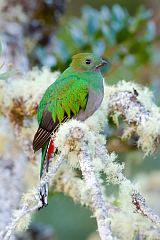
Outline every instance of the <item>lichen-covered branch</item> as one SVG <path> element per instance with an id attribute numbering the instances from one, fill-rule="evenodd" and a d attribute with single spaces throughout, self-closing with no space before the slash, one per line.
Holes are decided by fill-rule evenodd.
<path id="1" fill-rule="evenodd" d="M 151 208 L 147 206 L 145 198 L 138 192 L 137 191 L 133 191 L 132 196 L 132 202 L 135 206 L 137 211 L 138 212 L 140 213 L 149 219 L 156 225 L 160 226 L 160 216 L 155 213 Z"/>
<path id="2" fill-rule="evenodd" d="M 80 166 L 87 186 L 90 191 L 93 212 L 95 217 L 96 217 L 97 222 L 98 230 L 101 240 L 111 240 L 113 239 L 110 227 L 110 222 L 108 216 L 106 205 L 100 186 L 100 185 L 97 179 L 94 171 L 93 168 L 90 156 L 87 145 L 88 144 L 84 143 L 80 150 L 79 157 Z"/>
<path id="3" fill-rule="evenodd" d="M 102 240 L 104 240 L 113 239 L 111 233 L 109 226 L 109 221 L 108 219 L 106 205 L 98 181 L 97 181 L 95 172 L 93 171 L 93 167 L 91 161 L 91 159 L 87 153 L 88 152 L 88 148 L 87 144 L 83 144 L 83 147 L 80 143 L 79 155 L 78 153 L 79 157 L 80 168 L 85 179 L 87 186 L 87 188 L 91 196 L 91 209 L 93 210 L 93 214 L 96 218 L 99 232 L 100 235 Z M 59 168 L 64 160 L 64 157 L 59 157 L 57 161 L 53 164 L 53 168 L 51 164 L 51 166 L 49 172 L 45 178 L 40 182 L 40 186 L 39 185 L 36 189 L 30 196 L 29 194 L 29 198 L 25 197 L 23 203 L 21 210 L 16 214 L 16 218 L 13 218 L 11 224 L 7 229 L 4 239 L 8 240 L 8 236 L 10 236 L 15 228 L 19 225 L 19 222 L 23 216 L 34 210 L 35 210 L 40 207 L 40 203 L 39 203 L 38 199 L 39 187 L 50 181 L 49 180 L 50 178 L 53 182 L 54 180 L 55 174 L 58 172 Z M 74 145 L 78 141 L 81 143 L 82 140 L 85 135 L 84 131 L 79 128 L 75 127 L 70 129 L 70 136 L 68 136 L 68 141 L 66 138 L 67 145 L 69 140 L 72 138 L 72 142 Z M 33 204 L 36 199 L 37 203 Z M 64 156 L 63 153 L 62 156 Z M 27 227 L 27 222 L 26 225 Z"/>
<path id="4" fill-rule="evenodd" d="M 106 121 L 110 115 L 118 126 L 118 117 L 121 116 L 126 124 L 124 128 L 123 138 L 129 139 L 134 133 L 138 137 L 137 146 L 141 148 L 145 154 L 153 153 L 159 144 L 160 134 L 160 109 L 155 105 L 152 93 L 146 88 L 132 82 L 120 81 L 117 85 L 105 87 L 105 95 L 101 108 L 91 117 L 83 123 L 72 120 L 60 126 L 56 134 L 55 145 L 59 152 L 50 166 L 48 175 L 37 184 L 39 180 L 37 170 L 36 175 L 27 170 L 29 163 L 31 169 L 39 168 L 39 156 L 34 155 L 32 148 L 33 135 L 37 126 L 35 116 L 39 102 L 46 88 L 55 81 L 59 74 L 58 72 L 52 72 L 46 66 L 41 69 L 35 68 L 29 71 L 29 63 L 28 56 L 34 55 L 34 61 L 44 65 L 54 61 L 54 57 L 50 53 L 50 48 L 54 33 L 53 24 L 53 17 L 46 29 L 47 20 L 41 26 L 41 19 L 36 19 L 42 30 L 41 32 L 35 23 L 34 13 L 41 9 L 44 1 L 20 1 L 15 4 L 16 0 L 7 0 L 0 3 L 1 12 L 0 21 L 0 39 L 3 47 L 0 66 L 3 65 L 4 72 L 13 68 L 16 74 L 10 79 L 0 82 L 0 111 L 1 115 L 0 124 L 0 151 L 1 155 L 0 164 L 1 187 L 0 194 L 0 231 L 9 226 L 0 234 L 0 239 L 6 240 L 14 237 L 15 231 L 24 230 L 28 227 L 31 215 L 42 205 L 39 199 L 39 189 L 44 183 L 49 182 L 51 191 L 60 191 L 71 197 L 75 201 L 90 208 L 97 221 L 98 232 L 102 240 L 113 239 L 113 235 L 122 240 L 131 239 L 160 239 L 160 218 L 147 204 L 135 185 L 123 175 L 124 164 L 119 164 L 115 153 L 109 154 L 106 148 L 106 137 L 102 134 Z M 106 176 L 105 183 L 119 185 L 118 195 L 110 197 L 106 196 L 101 173 Z M 56 23 L 64 9 L 65 0 L 57 1 L 51 4 L 46 2 L 54 11 L 54 19 Z M 36 48 L 39 43 L 48 56 L 45 60 L 36 58 Z M 77 168 L 82 176 L 77 176 L 76 172 Z M 28 171 L 29 178 L 24 178 Z M 25 38 L 27 33 L 29 40 Z"/>
<path id="5" fill-rule="evenodd" d="M 122 216 L 127 218 L 127 214 L 131 214 L 132 221 L 139 222 L 139 226 L 135 225 L 133 229 L 136 233 L 140 227 L 140 223 L 139 214 L 134 213 L 132 198 L 132 194 L 135 189 L 133 184 L 123 175 L 122 171 L 124 167 L 116 162 L 116 156 L 114 153 L 110 154 L 107 151 L 105 144 L 105 136 L 101 135 L 94 131 L 84 123 L 79 122 L 75 120 L 71 120 L 61 125 L 57 132 L 55 142 L 55 146 L 61 154 L 56 156 L 57 161 L 54 160 L 50 167 L 49 173 L 46 178 L 42 180 L 41 185 L 50 180 L 50 184 L 52 183 L 54 187 L 53 189 L 62 191 L 69 195 L 78 202 L 86 204 L 92 211 L 97 221 L 98 229 L 101 239 L 113 239 L 111 231 L 115 234 L 119 234 L 116 229 L 122 222 L 120 221 L 117 222 L 118 217 Z M 28 213 L 29 209 L 34 210 L 40 206 L 39 201 L 39 185 L 37 188 L 25 195 L 22 201 L 22 208 L 17 212 L 20 218 L 14 218 L 11 224 L 11 229 L 15 229 L 14 219 L 20 220 L 16 227 L 20 229 L 28 227 L 28 221 L 23 221 L 24 212 Z M 114 203 L 105 196 L 100 184 L 101 184 L 100 175 L 101 171 L 105 173 L 107 177 L 106 179 L 108 183 L 119 184 L 121 194 L 124 198 L 124 193 L 127 194 L 121 203 L 122 207 L 119 208 L 113 213 L 112 209 L 115 209 Z M 81 180 L 74 175 L 74 171 L 69 167 L 80 169 L 85 179 Z M 77 189 L 83 192 L 78 195 L 77 194 L 76 184 L 82 186 L 82 182 L 83 181 L 83 191 L 79 188 Z M 75 187 L 72 188 L 71 184 L 68 184 L 70 173 L 72 173 L 71 178 Z M 143 212 L 148 211 L 145 205 L 143 205 Z M 29 204 L 27 210 L 23 207 Z M 13 231 L 7 231 L 8 235 Z M 111 230 L 109 219 L 111 220 Z M 88 125 L 91 126 L 91 121 Z M 151 219 L 151 218 L 148 214 L 148 218 Z M 88 199 L 86 202 L 86 195 Z M 63 187 L 65 183 L 65 189 Z M 62 158 L 58 157 L 62 156 Z"/>
<path id="6" fill-rule="evenodd" d="M 71 120 L 61 125 L 56 133 L 55 146 L 59 152 L 56 159 L 58 159 L 60 151 L 65 158 L 62 165 L 56 169 L 56 174 L 50 174 L 50 181 L 53 185 L 50 191 L 61 191 L 71 197 L 77 202 L 90 208 L 97 220 L 98 229 L 102 239 L 114 235 L 121 239 L 133 239 L 136 234 L 142 235 L 151 232 L 153 226 L 156 228 L 158 237 L 159 217 L 142 201 L 137 198 L 133 203 L 133 193 L 138 190 L 123 174 L 124 165 L 118 163 L 115 153 L 109 154 L 106 148 L 106 136 L 102 134 L 104 125 L 107 121 L 108 116 L 112 116 L 114 121 L 118 124 L 118 117 L 122 116 L 127 126 L 124 127 L 124 132 L 123 137 L 130 138 L 133 133 L 138 137 L 138 146 L 141 147 L 145 154 L 152 153 L 157 148 L 160 132 L 160 116 L 159 109 L 154 103 L 152 95 L 147 88 L 144 88 L 134 83 L 128 83 L 123 81 L 112 87 L 106 86 L 104 100 L 100 109 L 91 117 L 83 123 L 75 120 Z M 16 136 L 16 143 L 21 150 L 21 155 L 23 149 L 29 161 L 33 160 L 33 152 L 31 148 L 33 135 L 37 126 L 34 117 L 39 101 L 45 90 L 58 76 L 58 72 L 52 73 L 47 67 L 40 69 L 34 69 L 30 71 L 19 81 L 18 77 L 11 82 L 6 82 L 0 83 L 0 102 L 1 114 L 5 116 L 5 120 L 9 129 L 5 135 L 6 141 L 2 141 L 2 147 L 5 142 L 14 142 L 14 136 Z M 24 174 L 23 170 L 27 171 L 25 167 L 29 163 L 25 160 L 25 166 L 16 161 L 17 166 L 24 168 L 16 174 L 14 171 L 14 179 L 16 177 L 14 191 L 19 193 L 15 204 L 10 205 L 3 208 L 2 217 L 8 221 L 2 221 L 3 226 L 8 223 L 11 215 L 11 211 L 16 207 L 23 190 L 20 179 L 23 179 Z M 106 196 L 104 188 L 101 185 L 102 181 L 101 176 L 102 171 L 106 176 L 106 182 L 109 184 L 115 184 L 119 185 L 119 193 L 118 200 L 114 197 L 110 198 Z M 38 209 L 38 187 L 27 196 L 27 198 L 32 203 L 29 209 Z M 24 228 L 28 226 L 28 221 L 21 221 L 25 218 L 23 213 L 27 210 L 22 206 L 26 201 L 24 197 L 21 204 L 20 221 L 25 223 L 21 225 L 20 229 Z M 6 198 L 12 199 L 9 190 L 7 194 L 3 194 L 0 200 L 2 207 Z M 2 164 L 1 168 L 11 172 L 11 166 L 9 163 L 9 168 Z M 83 179 L 76 175 L 76 168 L 83 175 Z M 135 213 L 135 206 L 140 206 L 139 212 L 142 214 Z M 37 160 L 38 156 L 35 156 L 34 164 L 38 167 Z M 0 137 L 5 136 L 2 128 L 0 132 Z M 4 217 L 9 207 L 7 219 Z M 109 225 L 108 217 L 111 221 L 111 230 Z M 39 176 L 35 174 L 36 182 Z M 100 194 L 96 191 L 93 185 L 97 188 Z M 118 201 L 118 206 L 114 206 L 116 201 Z M 85 171 L 88 166 L 90 171 Z M 21 183 L 17 188 L 17 182 Z M 33 182 L 30 186 L 36 186 Z M 1 193 L 5 193 L 5 186 L 4 189 Z M 9 181 L 13 182 L 9 176 Z M 94 197 L 97 199 L 93 203 Z M 116 209 L 113 214 L 112 209 Z M 49 181 L 48 178 L 43 181 Z M 13 136 L 10 135 L 13 131 Z M 104 204 L 99 204 L 99 201 Z M 146 225 L 144 227 L 144 220 Z"/>
<path id="7" fill-rule="evenodd" d="M 52 164 L 47 175 L 43 178 L 41 179 L 40 183 L 37 187 L 27 194 L 24 194 L 20 208 L 14 212 L 13 216 L 10 223 L 6 228 L 5 230 L 0 232 L 0 237 L 5 240 L 11 239 L 10 238 L 17 228 L 18 231 L 21 231 L 27 228 L 27 227 L 30 222 L 31 214 L 42 206 L 42 201 L 41 203 L 39 194 L 41 186 L 42 186 L 46 183 L 49 183 L 51 178 L 52 179 L 53 179 L 62 164 L 64 160 L 64 156 L 62 155 L 61 155 L 57 158 L 56 162 L 54 159 L 54 164 Z"/>
<path id="8" fill-rule="evenodd" d="M 142 124 L 148 120 L 151 115 L 151 112 L 149 111 L 140 103 L 138 99 L 138 95 L 139 93 L 133 87 L 133 90 L 131 91 L 123 90 L 117 91 L 109 96 L 109 110 L 111 114 L 114 113 L 114 112 L 123 116 L 126 122 L 127 120 L 128 124 L 133 124 L 137 125 Z M 132 116 L 131 114 L 132 112 Z"/>
<path id="9" fill-rule="evenodd" d="M 118 124 L 118 117 L 121 115 L 128 126 L 124 130 L 123 138 L 129 138 L 132 134 L 136 134 L 139 138 L 137 143 L 138 147 L 141 147 L 145 154 L 153 153 L 157 147 L 159 142 L 160 132 L 160 115 L 159 108 L 155 105 L 153 96 L 149 89 L 141 86 L 132 82 L 121 81 L 115 86 L 110 87 L 106 88 L 105 94 L 106 98 L 105 103 L 106 104 L 108 100 L 108 114 L 113 117 L 116 124 Z"/>
<path id="10" fill-rule="evenodd" d="M 141 195 L 132 183 L 124 176 L 122 172 L 123 166 L 118 165 L 118 164 L 111 159 L 109 160 L 111 161 L 107 161 L 108 157 L 108 153 L 105 147 L 99 145 L 101 144 L 97 143 L 97 148 L 96 150 L 102 164 L 99 163 L 99 172 L 100 170 L 105 172 L 107 176 L 107 182 L 113 183 L 114 184 L 118 184 L 124 188 L 128 189 L 128 193 L 127 193 L 130 199 L 130 203 L 132 203 L 135 208 L 136 208 L 137 212 L 141 214 L 154 223 L 154 227 L 155 226 L 159 227 L 160 223 L 160 216 L 154 212 L 151 208 L 147 206 L 145 198 Z M 159 235 L 158 229 L 154 231 L 156 232 L 157 230 L 157 235 Z M 128 200 L 126 204 L 129 204 Z M 150 230 L 151 232 L 152 228 L 152 226 Z M 126 200 L 128 199 L 123 199 Z"/>

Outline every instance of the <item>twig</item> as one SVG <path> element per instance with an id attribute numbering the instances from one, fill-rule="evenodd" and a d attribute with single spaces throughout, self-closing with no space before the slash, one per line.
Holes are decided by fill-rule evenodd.
<path id="1" fill-rule="evenodd" d="M 115 112 L 120 113 L 125 119 L 129 124 L 133 123 L 137 124 L 135 125 L 141 124 L 148 120 L 151 115 L 150 111 L 149 111 L 138 101 L 137 96 L 136 90 L 135 89 L 135 93 L 131 92 L 126 90 L 127 91 L 117 91 L 109 96 L 109 111 L 110 113 Z M 137 109 L 137 114 L 130 119 L 126 116 L 128 116 L 128 112 L 132 109 Z"/>
<path id="2" fill-rule="evenodd" d="M 108 103 L 109 116 L 110 114 L 117 123 L 118 121 L 118 116 L 121 116 L 128 125 L 128 128 L 124 130 L 123 138 L 128 138 L 135 133 L 138 137 L 137 146 L 141 148 L 145 155 L 154 153 L 158 146 L 160 141 L 160 115 L 159 108 L 155 104 L 149 91 L 137 85 L 132 83 L 130 85 L 124 81 L 118 84 L 109 91 L 106 90 L 106 96 L 108 96 L 108 100 L 107 105 Z"/>
<path id="3" fill-rule="evenodd" d="M 87 185 L 90 190 L 93 211 L 95 215 L 97 221 L 98 229 L 101 240 L 111 240 L 113 239 L 110 228 L 110 224 L 107 211 L 106 204 L 103 197 L 100 187 L 99 182 L 98 182 L 92 166 L 91 160 L 87 145 L 85 142 L 81 147 L 79 154 L 79 161 L 81 169 Z"/>
<path id="4" fill-rule="evenodd" d="M 159 226 L 160 224 L 160 216 L 159 216 L 156 214 L 154 212 L 151 208 L 146 205 L 146 201 L 145 199 L 138 191 L 134 190 L 133 190 L 131 194 L 132 202 L 136 208 L 138 212 L 152 221 L 155 225 Z M 108 154 L 106 149 L 104 146 L 100 146 L 97 142 L 97 147 L 96 151 L 100 158 L 103 163 L 102 166 L 103 166 L 102 170 L 108 167 L 109 169 L 109 162 L 107 162 L 108 156 Z M 128 185 L 129 183 L 132 185 L 128 179 L 124 176 L 122 172 L 115 172 L 115 178 L 121 183 L 127 181 Z M 134 186 L 131 187 L 134 188 Z"/>
<path id="5" fill-rule="evenodd" d="M 46 183 L 48 183 L 51 178 L 53 179 L 55 176 L 58 170 L 62 164 L 64 160 L 64 157 L 61 153 L 60 155 L 56 161 L 54 159 L 54 163 L 50 166 L 49 171 L 45 178 L 41 180 L 39 185 L 37 186 L 36 191 L 33 191 L 33 194 L 27 203 L 24 202 L 20 210 L 19 209 L 19 214 L 15 217 L 13 217 L 11 223 L 6 228 L 4 231 L 5 232 L 0 232 L 0 236 L 1 236 L 3 240 L 7 240 L 11 237 L 17 226 L 17 225 L 21 219 L 23 217 L 28 214 L 33 212 L 39 208 L 40 208 L 42 204 L 39 197 L 39 189 Z M 30 204 L 33 204 L 36 200 L 36 203 L 33 205 L 35 206 L 30 207 Z"/>
<path id="6" fill-rule="evenodd" d="M 136 210 L 149 219 L 155 224 L 159 226 L 160 226 L 160 216 L 159 216 L 156 214 L 154 212 L 151 208 L 146 205 L 146 201 L 145 199 L 139 192 L 135 191 L 132 194 L 132 203 L 135 205 L 136 209 Z"/>
<path id="7" fill-rule="evenodd" d="M 6 229 L 4 233 L 2 233 L 3 240 L 9 240 L 13 233 L 16 227 L 18 222 L 19 222 L 21 218 L 30 213 L 38 209 L 37 205 L 33 206 L 35 207 L 30 208 L 29 209 L 27 205 L 24 205 L 19 213 L 19 214 L 14 220 Z"/>

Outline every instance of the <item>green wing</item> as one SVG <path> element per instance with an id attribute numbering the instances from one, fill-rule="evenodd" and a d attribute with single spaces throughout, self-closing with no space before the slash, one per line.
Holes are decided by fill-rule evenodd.
<path id="1" fill-rule="evenodd" d="M 71 118 L 73 115 L 75 116 L 79 113 L 80 109 L 85 109 L 87 103 L 88 95 L 88 85 L 86 81 L 77 77 L 71 78 L 66 78 L 61 81 L 57 81 L 48 88 L 45 93 L 39 105 L 38 112 L 38 116 L 39 127 L 34 137 L 33 142 L 33 147 L 34 151 L 38 151 L 41 148 L 49 141 L 51 134 L 56 128 L 58 124 L 64 121 L 67 117 Z"/>
<path id="2" fill-rule="evenodd" d="M 64 118 L 64 115 L 66 115 L 70 118 L 72 112 L 75 115 L 77 115 L 80 109 L 85 109 L 87 101 L 88 92 L 88 88 L 87 81 L 78 78 L 74 76 L 73 78 L 64 79 L 61 81 L 57 81 L 52 85 L 48 88 L 45 94 L 40 103 L 38 111 L 38 120 L 40 124 L 40 122 L 42 118 L 45 107 L 48 106 L 48 110 L 51 114 L 54 123 L 58 119 L 59 122 L 62 122 Z"/>

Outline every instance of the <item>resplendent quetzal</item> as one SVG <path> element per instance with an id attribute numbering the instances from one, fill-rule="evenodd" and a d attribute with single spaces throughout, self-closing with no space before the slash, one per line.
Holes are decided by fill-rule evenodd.
<path id="1" fill-rule="evenodd" d="M 33 144 L 33 148 L 35 152 L 42 148 L 42 153 L 41 166 L 40 177 L 44 177 L 48 171 L 49 161 L 50 157 L 54 150 L 54 140 L 53 135 L 58 127 L 60 123 L 64 122 L 69 118 L 74 118 L 81 121 L 85 120 L 93 114 L 99 107 L 102 101 L 104 93 L 103 84 L 103 78 L 100 69 L 103 66 L 108 62 L 92 53 L 80 53 L 73 56 L 72 61 L 70 65 L 58 78 L 53 84 L 51 84 L 45 92 L 40 102 L 38 109 L 38 119 L 39 127 L 34 137 Z M 42 207 L 48 205 L 48 183 L 40 189 L 40 196 L 42 203 Z"/>

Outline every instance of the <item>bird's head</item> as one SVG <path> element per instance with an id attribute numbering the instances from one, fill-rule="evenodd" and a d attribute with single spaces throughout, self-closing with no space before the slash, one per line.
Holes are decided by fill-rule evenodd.
<path id="1" fill-rule="evenodd" d="M 72 58 L 71 66 L 77 71 L 86 72 L 95 71 L 99 71 L 101 67 L 107 64 L 108 62 L 100 57 L 99 57 L 92 53 L 81 53 L 74 55 Z"/>

